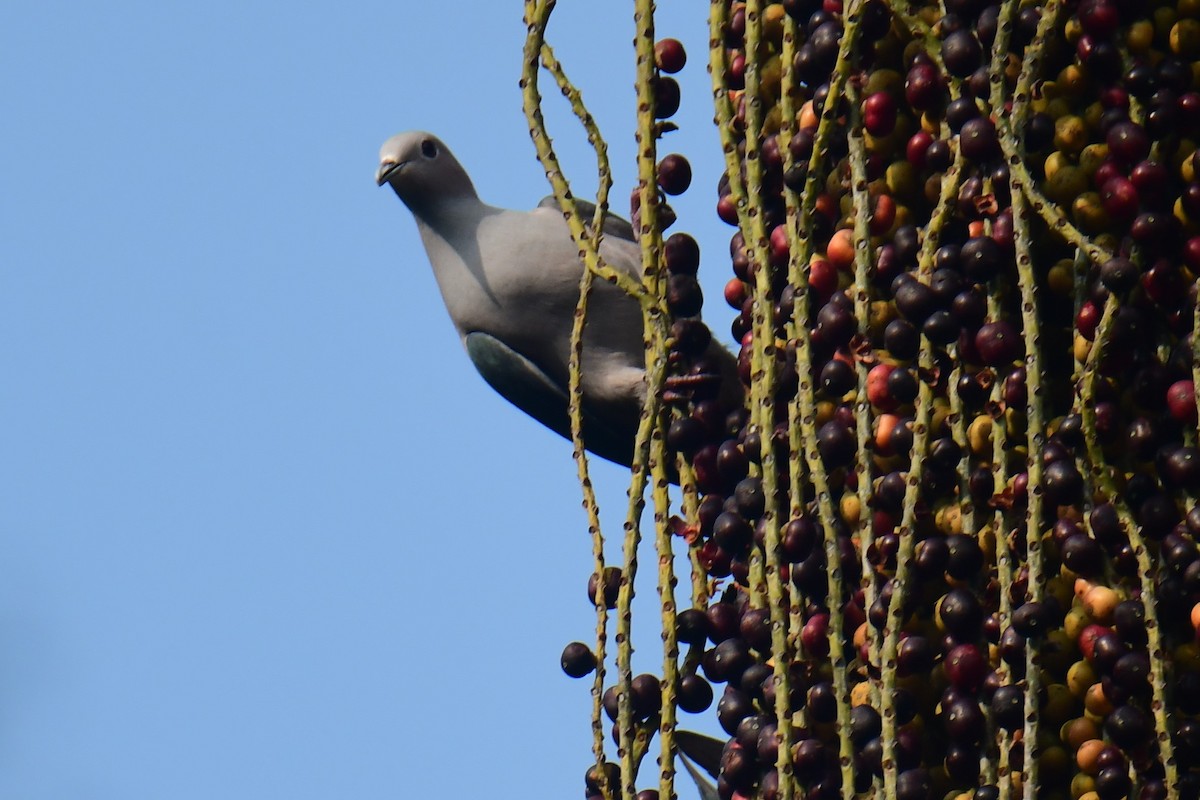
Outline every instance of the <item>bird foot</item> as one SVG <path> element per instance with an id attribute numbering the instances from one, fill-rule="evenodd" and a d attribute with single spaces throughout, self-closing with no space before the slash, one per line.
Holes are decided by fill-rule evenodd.
<path id="1" fill-rule="evenodd" d="M 704 394 L 709 394 L 718 389 L 723 377 L 719 374 L 710 372 L 702 372 L 694 374 L 667 376 L 664 382 L 663 401 L 669 403 L 686 403 L 691 401 L 698 390 L 705 390 Z"/>

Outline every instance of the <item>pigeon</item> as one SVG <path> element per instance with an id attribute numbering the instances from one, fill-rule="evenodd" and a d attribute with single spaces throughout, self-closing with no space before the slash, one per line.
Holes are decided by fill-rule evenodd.
<path id="1" fill-rule="evenodd" d="M 529 212 L 488 206 L 479 197 L 466 171 L 440 138 L 424 131 L 411 131 L 392 137 L 382 145 L 376 183 L 391 186 L 413 215 L 445 305 L 469 357 L 484 380 L 503 397 L 553 431 L 569 439 L 568 394 L 570 339 L 584 266 L 556 201 L 551 195 Z M 591 453 L 626 467 L 632 466 L 636 434 L 646 390 L 640 303 L 613 284 L 598 278 L 592 284 L 583 339 L 581 377 L 584 445 Z M 610 213 L 604 218 L 600 256 L 614 269 L 641 278 L 641 253 L 632 224 Z M 719 367 L 723 386 L 739 387 L 734 356 L 714 341 L 704 357 Z M 596 206 L 577 200 L 582 215 L 590 219 Z"/>

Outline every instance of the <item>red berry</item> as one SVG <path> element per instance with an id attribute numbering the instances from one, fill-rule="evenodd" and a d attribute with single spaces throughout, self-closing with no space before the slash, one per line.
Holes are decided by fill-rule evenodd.
<path id="1" fill-rule="evenodd" d="M 862 108 L 864 127 L 873 136 L 880 137 L 887 136 L 895 128 L 897 111 L 895 102 L 887 92 L 877 92 L 870 95 L 863 101 Z"/>
<path id="2" fill-rule="evenodd" d="M 1148 297 L 1158 304 L 1167 308 L 1176 308 L 1186 296 L 1187 291 L 1179 272 L 1174 263 L 1167 259 L 1159 259 L 1153 266 L 1142 275 L 1141 284 Z"/>
<path id="3" fill-rule="evenodd" d="M 1188 267 L 1194 270 L 1200 270 L 1200 236 L 1189 238 L 1183 248 L 1183 258 Z"/>
<path id="4" fill-rule="evenodd" d="M 972 692 L 978 689 L 988 671 L 987 663 L 977 647 L 969 644 L 955 646 L 946 657 L 944 667 L 947 678 L 953 686 Z"/>
<path id="5" fill-rule="evenodd" d="M 1200 93 L 1192 91 L 1181 95 L 1176 102 L 1176 106 L 1183 131 L 1185 135 L 1193 132 L 1200 127 Z"/>
<path id="6" fill-rule="evenodd" d="M 1150 138 L 1143 127 L 1129 120 L 1123 120 L 1114 124 L 1107 133 L 1106 142 L 1112 155 L 1127 164 L 1134 164 L 1146 158 L 1150 149 Z"/>
<path id="7" fill-rule="evenodd" d="M 1116 162 L 1111 159 L 1107 159 L 1098 167 L 1093 177 L 1093 184 L 1098 190 L 1102 190 L 1110 180 L 1119 177 L 1123 177 L 1123 172 L 1120 166 Z"/>
<path id="8" fill-rule="evenodd" d="M 821 658 L 829 654 L 828 630 L 829 614 L 819 613 L 810 617 L 803 627 L 801 633 L 801 639 L 806 654 Z"/>
<path id="9" fill-rule="evenodd" d="M 931 107 L 940 99 L 942 87 L 941 78 L 936 68 L 929 64 L 916 64 L 907 74 L 905 84 L 905 96 L 910 106 L 919 111 L 924 111 Z"/>
<path id="10" fill-rule="evenodd" d="M 783 223 L 774 227 L 771 231 L 769 236 L 770 250 L 770 255 L 772 263 L 782 266 L 787 264 L 790 250 L 789 245 L 787 227 Z"/>
<path id="11" fill-rule="evenodd" d="M 1101 197 L 1105 212 L 1115 221 L 1125 222 L 1131 219 L 1137 214 L 1140 204 L 1140 200 L 1136 187 L 1128 178 L 1120 177 L 1114 177 L 1105 184 L 1101 191 Z"/>
<path id="12" fill-rule="evenodd" d="M 875 236 L 881 236 L 891 228 L 896 218 L 896 203 L 890 195 L 882 194 L 876 196 L 869 225 L 870 233 Z"/>
<path id="13" fill-rule="evenodd" d="M 659 77 L 655 85 L 655 118 L 665 119 L 671 117 L 678 111 L 680 103 L 680 86 L 674 79 L 666 77 Z"/>
<path id="14" fill-rule="evenodd" d="M 1149 198 L 1156 197 L 1161 197 L 1166 187 L 1169 177 L 1166 167 L 1157 162 L 1145 160 L 1134 166 L 1130 173 L 1129 178 L 1136 188 L 1140 196 Z"/>
<path id="15" fill-rule="evenodd" d="M 738 225 L 738 219 L 737 209 L 731 195 L 727 194 L 720 197 L 717 204 L 717 214 L 720 219 L 730 225 Z"/>
<path id="16" fill-rule="evenodd" d="M 1090 341 L 1094 338 L 1095 331 L 1098 326 L 1101 316 L 1102 311 L 1090 300 L 1083 303 L 1079 311 L 1076 316 L 1075 325 L 1080 334 L 1086 339 Z"/>
<path id="17" fill-rule="evenodd" d="M 744 53 L 736 52 L 730 60 L 728 69 L 729 73 L 728 84 L 729 88 L 734 89 L 744 88 L 745 60 Z"/>
<path id="18" fill-rule="evenodd" d="M 809 285 L 815 296 L 816 301 L 823 304 L 827 302 L 837 288 L 838 281 L 837 270 L 830 262 L 824 259 L 817 259 L 810 264 Z"/>
<path id="19" fill-rule="evenodd" d="M 1181 380 L 1174 383 L 1168 388 L 1166 398 L 1169 411 L 1172 417 L 1181 423 L 1194 425 L 1197 421 L 1197 411 L 1194 382 L 1190 380 Z"/>
<path id="20" fill-rule="evenodd" d="M 881 410 L 888 411 L 896 406 L 896 402 L 892 397 L 889 389 L 888 378 L 895 368 L 887 363 L 881 363 L 872 367 L 868 373 L 866 387 L 867 396 L 870 403 Z"/>
<path id="21" fill-rule="evenodd" d="M 1129 109 L 1129 94 L 1124 88 L 1113 86 L 1104 89 L 1101 95 L 1101 102 L 1105 109 Z"/>
<path id="22" fill-rule="evenodd" d="M 673 74 L 679 72 L 684 66 L 686 62 L 686 52 L 681 42 L 673 38 L 665 38 L 658 41 L 655 46 L 655 56 L 658 67 L 662 72 Z"/>
<path id="23" fill-rule="evenodd" d="M 1183 208 L 1188 217 L 1194 220 L 1200 217 L 1200 182 L 1192 182 L 1187 185 L 1181 194 L 1180 201 Z"/>
<path id="24" fill-rule="evenodd" d="M 747 289 L 746 284 L 737 277 L 733 277 L 726 284 L 724 290 L 724 296 L 730 307 L 736 310 L 740 310 L 747 296 Z"/>
<path id="25" fill-rule="evenodd" d="M 1095 644 L 1096 640 L 1102 636 L 1112 633 L 1108 627 L 1097 624 L 1090 624 L 1081 631 L 1078 641 L 1078 646 L 1081 653 L 1089 662 L 1093 660 Z"/>
<path id="26" fill-rule="evenodd" d="M 1080 5 L 1078 13 L 1079 22 L 1084 31 L 1094 37 L 1101 38 L 1111 37 L 1116 31 L 1120 22 L 1119 12 L 1115 4 L 1108 0 L 1085 0 Z"/>
<path id="27" fill-rule="evenodd" d="M 913 166 L 919 169 L 925 166 L 927 150 L 934 140 L 932 135 L 923 129 L 916 132 L 909 140 L 906 147 L 906 158 Z"/>

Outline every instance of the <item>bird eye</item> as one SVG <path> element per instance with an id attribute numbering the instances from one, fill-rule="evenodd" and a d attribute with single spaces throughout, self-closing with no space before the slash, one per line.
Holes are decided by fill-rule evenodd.
<path id="1" fill-rule="evenodd" d="M 421 146 L 421 153 L 427 158 L 433 158 L 437 156 L 438 152 L 438 146 L 431 140 L 427 139 L 422 141 Z"/>

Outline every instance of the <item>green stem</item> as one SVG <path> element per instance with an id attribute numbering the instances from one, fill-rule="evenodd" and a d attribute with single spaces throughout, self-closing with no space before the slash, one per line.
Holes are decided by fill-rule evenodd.
<path id="1" fill-rule="evenodd" d="M 789 281 L 794 288 L 795 299 L 787 334 L 796 344 L 796 361 L 799 382 L 795 400 L 789 410 L 789 421 L 794 454 L 802 449 L 816 496 L 818 515 L 822 522 L 828 581 L 827 589 L 830 618 L 828 638 L 837 706 L 837 729 L 839 740 L 839 759 L 844 800 L 853 799 L 856 771 L 850 734 L 850 704 L 844 636 L 844 618 L 841 609 L 845 594 L 835 520 L 837 514 L 829 488 L 828 473 L 817 446 L 815 425 L 816 417 L 809 327 L 810 303 L 807 279 L 810 259 L 813 253 L 813 216 L 819 191 L 819 181 L 830 161 L 828 151 L 830 138 L 837 127 L 837 109 L 852 67 L 860 26 L 863 0 L 853 0 L 846 5 L 843 32 L 836 63 L 829 79 L 829 91 L 819 119 L 803 194 L 785 185 L 789 250 Z M 790 142 L 792 116 L 785 105 L 784 114 Z M 781 151 L 789 158 L 788 142 L 780 142 Z M 803 484 L 793 484 L 793 494 L 803 493 Z M 789 98 L 790 83 L 784 83 L 783 98 Z M 789 69 L 785 69 L 784 80 L 788 80 Z"/>
<path id="2" fill-rule="evenodd" d="M 1150 660 L 1151 709 L 1155 720 L 1155 736 L 1164 765 L 1169 798 L 1178 798 L 1178 771 L 1170 740 L 1170 730 L 1167 717 L 1165 660 L 1166 656 L 1162 645 L 1155 600 L 1155 578 L 1157 566 L 1137 524 L 1117 488 L 1110 466 L 1106 461 L 1096 433 L 1095 387 L 1099 377 L 1099 366 L 1111 336 L 1119 304 L 1115 296 L 1109 295 L 1084 368 L 1079 399 L 1082 412 L 1085 444 L 1093 479 L 1098 492 L 1112 504 L 1127 535 L 1138 565 L 1138 576 L 1147 634 Z"/>
<path id="3" fill-rule="evenodd" d="M 522 81 L 527 117 L 536 142 L 542 143 L 538 154 L 548 174 L 560 174 L 540 110 L 541 100 L 537 85 L 539 61 L 550 71 L 586 130 L 597 155 L 598 175 L 597 211 L 590 230 L 599 232 L 593 239 L 582 224 L 565 180 L 555 186 L 555 193 L 561 205 L 568 209 L 568 223 L 577 248 L 594 262 L 581 275 L 579 297 L 573 321 L 568 369 L 568 408 L 573 449 L 593 546 L 593 568 L 597 579 L 595 653 L 597 665 L 593 682 L 591 724 L 593 737 L 593 752 L 603 796 L 611 796 L 605 769 L 605 729 L 602 699 L 604 689 L 608 615 L 602 584 L 605 570 L 604 543 L 597 501 L 589 473 L 588 461 L 582 438 L 582 383 L 581 378 L 582 338 L 587 316 L 587 306 L 594 275 L 600 271 L 599 249 L 602 213 L 607 208 L 607 197 L 612 182 L 606 144 L 575 87 L 571 84 L 549 46 L 544 43 L 544 32 L 554 6 L 552 2 L 526 2 L 525 15 L 529 30 Z"/>
<path id="4" fill-rule="evenodd" d="M 751 225 L 742 228 L 743 234 L 752 245 L 756 270 L 753 296 L 752 419 L 760 440 L 759 473 L 766 502 L 763 520 L 766 528 L 762 558 L 754 547 L 752 565 L 757 567 L 751 581 L 752 597 L 759 606 L 765 600 L 770 612 L 778 746 L 776 766 L 782 800 L 793 800 L 796 785 L 792 779 L 790 685 L 790 657 L 787 638 L 788 622 L 788 601 L 781 578 L 782 554 L 778 469 L 773 441 L 777 374 L 777 351 L 769 249 L 763 204 L 763 167 L 761 158 L 763 111 L 758 58 L 748 59 L 746 74 L 746 118 L 747 126 L 745 162 L 748 182 L 746 219 Z M 762 30 L 762 0 L 749 0 L 746 10 L 748 52 L 759 53 Z"/>

